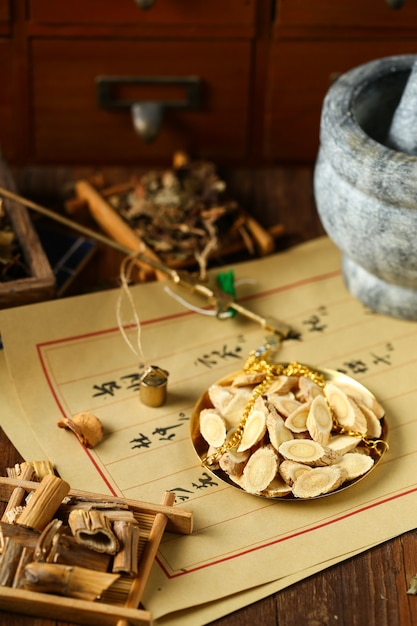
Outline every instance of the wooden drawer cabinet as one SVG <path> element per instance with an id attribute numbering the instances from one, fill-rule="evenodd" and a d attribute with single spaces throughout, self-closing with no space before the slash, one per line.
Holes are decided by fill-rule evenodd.
<path id="1" fill-rule="evenodd" d="M 175 150 L 182 149 L 225 165 L 263 165 L 313 162 L 318 151 L 321 105 L 333 78 L 359 64 L 382 56 L 417 52 L 417 2 L 406 0 L 403 8 L 393 11 L 384 0 L 173 0 L 156 0 L 149 10 L 140 9 L 134 0 L 72 0 L 66 3 L 49 0 L 0 0 L 0 76 L 2 84 L 0 143 L 10 164 L 150 165 L 166 164 Z M 163 101 L 175 102 L 165 109 L 160 129 L 153 142 L 145 142 L 134 129 L 130 107 L 134 102 Z M 184 81 L 199 79 L 200 99 L 188 109 L 174 105 L 186 99 Z M 98 83 L 103 77 L 112 81 L 110 104 L 99 99 Z M 181 79 L 180 84 L 166 85 L 171 80 Z"/>
<path id="2" fill-rule="evenodd" d="M 153 6 L 147 10 L 140 9 L 134 0 L 75 0 L 69 2 L 59 2 L 48 0 L 30 0 L 29 16 L 32 23 L 37 24 L 60 26 L 79 25 L 95 26 L 102 24 L 116 25 L 143 26 L 147 28 L 151 26 L 169 26 L 174 32 L 177 27 L 191 26 L 195 29 L 232 27 L 254 28 L 256 0 L 215 0 L 203 1 L 177 0 L 156 0 Z"/>
<path id="3" fill-rule="evenodd" d="M 405 41 L 380 40 L 372 41 L 301 41 L 283 40 L 275 42 L 271 52 L 271 74 L 268 81 L 269 89 L 268 114 L 265 119 L 265 157 L 269 161 L 301 162 L 314 162 L 318 152 L 321 109 L 323 100 L 334 78 L 356 66 L 380 57 L 400 54 L 417 53 L 417 42 L 413 40 Z"/>
<path id="4" fill-rule="evenodd" d="M 10 34 L 11 20 L 11 13 L 10 0 L 0 0 L 0 36 L 6 35 Z"/>
<path id="5" fill-rule="evenodd" d="M 318 152 L 321 110 L 325 95 L 335 77 L 358 65 L 381 57 L 407 53 L 417 54 L 417 42 L 415 35 L 417 24 L 417 3 L 408 1 L 400 10 L 391 10 L 384 0 L 315 0 L 282 0 L 278 3 L 269 46 L 269 62 L 266 80 L 263 157 L 268 162 L 313 163 Z"/>
<path id="6" fill-rule="evenodd" d="M 414 28 L 417 23 L 417 3 L 408 0 L 400 10 L 392 10 L 384 0 L 314 0 L 281 0 L 278 5 L 277 19 L 275 26 L 277 31 L 285 26 L 312 28 L 325 26 L 332 29 L 337 28 L 347 29 L 351 28 L 364 29 L 386 28 L 395 31 L 401 28 Z"/>
<path id="7" fill-rule="evenodd" d="M 250 74 L 250 44 L 245 41 L 160 41 L 90 40 L 86 39 L 67 41 L 56 39 L 35 39 L 32 43 L 31 54 L 33 69 L 32 135 L 34 158 L 48 162 L 135 163 L 162 158 L 169 161 L 175 149 L 183 149 L 217 159 L 226 160 L 240 159 L 246 156 L 248 137 L 248 97 Z M 197 110 L 167 109 L 157 138 L 151 143 L 145 143 L 134 130 L 130 108 L 102 110 L 98 108 L 96 79 L 103 75 L 112 77 L 163 76 L 197 76 L 201 81 L 201 104 Z M 158 99 L 160 95 L 160 86 L 132 85 L 131 89 L 139 100 Z M 169 87 L 165 87 L 165 97 L 169 96 Z"/>
<path id="8" fill-rule="evenodd" d="M 17 155 L 17 143 L 16 139 L 18 132 L 18 119 L 16 115 L 17 88 L 15 71 L 15 62 L 11 39 L 0 39 L 0 78 L 1 82 L 0 101 L 0 152 L 13 160 Z"/>

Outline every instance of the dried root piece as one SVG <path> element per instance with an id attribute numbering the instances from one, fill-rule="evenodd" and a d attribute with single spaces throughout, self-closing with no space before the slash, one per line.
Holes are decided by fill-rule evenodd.
<path id="1" fill-rule="evenodd" d="M 279 497 L 284 497 L 290 495 L 292 492 L 291 486 L 285 483 L 280 477 L 275 477 L 265 490 L 261 491 L 261 495 L 268 497 L 274 498 Z"/>
<path id="2" fill-rule="evenodd" d="M 295 497 L 300 498 L 313 498 L 333 491 L 339 487 L 345 480 L 345 473 L 343 469 L 334 465 L 329 467 L 321 467 L 313 468 L 309 471 L 299 476 L 292 487 L 292 491 Z"/>
<path id="3" fill-rule="evenodd" d="M 217 409 L 222 415 L 227 405 L 233 397 L 229 387 L 222 385 L 214 384 L 209 387 L 207 391 L 209 399 L 215 409 Z"/>
<path id="4" fill-rule="evenodd" d="M 384 418 L 385 411 L 381 405 L 374 396 L 361 387 L 357 386 L 353 384 L 349 384 L 343 381 L 338 381 L 337 386 L 349 396 L 359 404 L 367 407 L 374 412 L 378 419 Z"/>
<path id="5" fill-rule="evenodd" d="M 372 409 L 362 404 L 358 404 L 361 411 L 365 417 L 367 425 L 367 437 L 374 438 L 380 438 L 382 433 L 382 425 L 380 420 Z"/>
<path id="6" fill-rule="evenodd" d="M 312 401 L 316 396 L 323 395 L 323 391 L 322 387 L 309 378 L 304 376 L 300 376 L 299 381 L 299 391 L 298 398 L 304 402 Z"/>
<path id="7" fill-rule="evenodd" d="M 345 435 L 340 435 L 332 436 L 327 444 L 327 447 L 335 451 L 340 455 L 343 455 L 355 449 L 361 441 L 361 437 L 349 435 Z"/>
<path id="8" fill-rule="evenodd" d="M 231 386 L 232 388 L 239 387 L 252 386 L 257 385 L 261 383 L 265 380 L 266 374 L 262 372 L 257 373 L 245 373 L 237 376 L 233 381 Z"/>
<path id="9" fill-rule="evenodd" d="M 88 448 L 92 448 L 98 444 L 102 439 L 104 435 L 102 424 L 96 416 L 88 412 L 82 412 L 75 415 L 72 419 L 64 418 L 60 419 L 56 424 L 61 428 L 65 428 L 71 430 L 76 435 L 80 442 Z"/>
<path id="10" fill-rule="evenodd" d="M 268 394 L 275 394 L 284 395 L 293 390 L 297 386 L 298 382 L 298 378 L 295 376 L 279 375 L 271 384 L 268 390 Z"/>
<path id="11" fill-rule="evenodd" d="M 208 444 L 216 448 L 222 446 L 226 438 L 226 424 L 225 420 L 218 410 L 212 409 L 206 409 L 200 412 L 200 433 Z"/>
<path id="12" fill-rule="evenodd" d="M 299 484 L 296 498 L 305 497 L 300 495 L 303 483 L 298 480 L 318 468 L 324 468 L 323 472 L 315 472 L 316 488 L 311 488 L 306 478 L 306 498 L 314 497 L 315 490 L 321 494 L 333 491 L 341 485 L 343 480 L 353 480 L 371 469 L 378 452 L 372 440 L 380 440 L 383 430 L 381 419 L 385 412 L 372 395 L 360 385 L 349 385 L 338 379 L 326 382 L 325 376 L 295 362 L 285 367 L 286 374 L 279 375 L 267 386 L 264 372 L 255 371 L 239 375 L 226 385 L 211 385 L 209 396 L 214 408 L 201 410 L 200 416 L 203 422 L 205 414 L 215 413 L 221 435 L 210 438 L 207 463 L 226 473 L 235 484 L 247 491 L 269 497 L 283 497 Z M 327 472 L 325 468 L 337 466 L 336 472 Z M 208 441 L 203 425 L 200 433 Z"/>
<path id="13" fill-rule="evenodd" d="M 331 408 L 333 411 L 340 426 L 355 432 L 366 434 L 367 428 L 367 423 L 365 417 L 354 400 L 353 400 L 338 386 L 333 383 L 325 383 L 324 392 Z"/>
<path id="14" fill-rule="evenodd" d="M 282 443 L 279 449 L 279 452 L 285 459 L 312 466 L 321 466 L 333 464 L 338 456 L 336 452 L 312 440 L 306 439 L 294 439 L 294 440 Z"/>
<path id="15" fill-rule="evenodd" d="M 300 433 L 307 432 L 307 419 L 310 411 L 311 403 L 307 402 L 300 405 L 291 413 L 290 413 L 285 421 L 285 424 L 288 429 L 294 433 Z"/>
<path id="16" fill-rule="evenodd" d="M 285 460 L 280 463 L 279 468 L 279 473 L 283 480 L 286 484 L 292 486 L 297 479 L 303 474 L 307 472 L 312 470 L 312 467 L 305 464 L 289 460 Z"/>
<path id="17" fill-rule="evenodd" d="M 284 420 L 281 416 L 272 405 L 269 405 L 270 410 L 267 416 L 266 421 L 267 429 L 270 441 L 274 448 L 278 451 L 279 447 L 283 442 L 292 440 L 293 436 L 292 431 L 288 429 Z"/>
<path id="18" fill-rule="evenodd" d="M 281 396 L 275 393 L 268 393 L 268 399 L 282 416 L 287 417 L 297 409 L 301 406 L 301 403 L 293 398 Z"/>
<path id="19" fill-rule="evenodd" d="M 238 427 L 246 407 L 252 396 L 252 387 L 241 387 L 235 389 L 230 400 L 223 410 L 222 414 L 226 421 L 228 428 Z"/>
<path id="20" fill-rule="evenodd" d="M 261 397 L 256 400 L 256 401 L 252 410 L 249 414 L 245 424 L 242 437 L 239 445 L 237 449 L 238 452 L 243 452 L 252 447 L 262 439 L 266 431 L 266 423 L 267 409 Z"/>
<path id="21" fill-rule="evenodd" d="M 346 473 L 346 480 L 352 480 L 361 476 L 368 472 L 374 464 L 373 458 L 368 455 L 357 452 L 350 452 L 340 457 L 337 462 L 337 466 L 343 468 Z"/>
<path id="22" fill-rule="evenodd" d="M 110 554 L 116 554 L 119 549 L 119 543 L 112 530 L 110 522 L 103 512 L 96 510 L 87 511 L 79 509 L 70 512 L 68 519 L 68 523 L 73 534 L 78 543 L 98 552 Z"/>
<path id="23" fill-rule="evenodd" d="M 243 471 L 242 477 L 244 489 L 250 493 L 259 493 L 265 490 L 275 477 L 277 473 L 278 465 L 278 459 L 277 454 L 271 445 L 259 448 L 252 454 Z"/>
<path id="24" fill-rule="evenodd" d="M 237 476 L 241 476 L 244 468 L 250 456 L 249 451 L 242 452 L 238 452 L 234 450 L 230 449 L 221 456 L 219 460 L 219 467 L 225 472 L 229 475 Z"/>
<path id="25" fill-rule="evenodd" d="M 326 400 L 322 395 L 317 395 L 312 401 L 306 422 L 306 425 L 309 433 L 313 440 L 324 445 L 326 445 L 330 439 L 333 422 L 332 415 Z"/>

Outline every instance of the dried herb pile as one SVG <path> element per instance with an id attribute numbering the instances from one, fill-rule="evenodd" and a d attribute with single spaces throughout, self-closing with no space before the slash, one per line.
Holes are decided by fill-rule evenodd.
<path id="1" fill-rule="evenodd" d="M 204 272 L 209 257 L 229 253 L 232 246 L 240 245 L 254 253 L 254 246 L 245 224 L 246 220 L 245 214 L 236 201 L 227 197 L 226 184 L 219 176 L 213 163 L 204 161 L 192 162 L 183 153 L 178 153 L 174 156 L 172 168 L 164 171 L 149 171 L 137 180 L 132 188 L 128 191 L 108 197 L 109 204 L 119 213 L 145 244 L 155 252 L 159 258 L 172 267 L 199 263 L 200 272 Z"/>

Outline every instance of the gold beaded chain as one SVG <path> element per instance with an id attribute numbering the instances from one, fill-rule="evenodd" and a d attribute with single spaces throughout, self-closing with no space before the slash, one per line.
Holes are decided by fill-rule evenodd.
<path id="1" fill-rule="evenodd" d="M 271 363 L 268 359 L 270 353 L 274 346 L 268 343 L 258 349 L 251 352 L 242 370 L 247 374 L 261 373 L 265 375 L 265 379 L 254 388 L 252 395 L 245 408 L 238 426 L 230 439 L 228 440 L 212 454 L 205 459 L 205 463 L 212 466 L 226 451 L 237 448 L 241 441 L 247 420 L 254 406 L 257 399 L 265 393 L 272 383 L 279 375 L 296 376 L 305 376 L 323 387 L 325 383 L 325 377 L 318 372 L 313 370 L 307 366 L 296 362 L 292 362 L 286 365 L 281 363 L 277 364 Z"/>
<path id="2" fill-rule="evenodd" d="M 237 448 L 241 442 L 245 426 L 249 416 L 258 398 L 264 394 L 278 376 L 283 375 L 290 376 L 307 377 L 321 387 L 325 386 L 326 380 L 324 375 L 306 365 L 295 361 L 287 364 L 280 363 L 276 364 L 271 363 L 268 359 L 274 346 L 268 343 L 260 348 L 251 352 L 242 370 L 247 374 L 261 373 L 265 375 L 264 380 L 255 387 L 242 415 L 240 422 L 232 436 L 212 454 L 206 457 L 205 464 L 212 465 L 228 450 Z M 334 411 L 329 407 L 333 416 L 333 430 L 339 434 L 344 434 L 359 437 L 367 448 L 374 450 L 379 456 L 390 447 L 385 440 L 367 438 L 363 433 L 350 430 L 341 426 L 334 415 Z"/>

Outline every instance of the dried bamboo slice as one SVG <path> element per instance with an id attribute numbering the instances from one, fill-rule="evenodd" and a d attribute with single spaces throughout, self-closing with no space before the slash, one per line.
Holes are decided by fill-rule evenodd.
<path id="1" fill-rule="evenodd" d="M 345 477 L 345 473 L 341 467 L 334 465 L 329 467 L 324 467 L 312 468 L 311 471 L 303 474 L 296 480 L 292 488 L 293 495 L 298 498 L 313 498 L 333 491 L 343 484 Z"/>
<path id="2" fill-rule="evenodd" d="M 306 422 L 307 429 L 312 439 L 323 445 L 326 445 L 330 439 L 333 422 L 332 415 L 326 400 L 323 395 L 317 395 L 312 401 Z"/>
<path id="3" fill-rule="evenodd" d="M 41 563 L 32 562 L 25 566 L 23 585 L 25 589 L 40 592 L 57 594 L 92 601 L 100 598 L 103 592 L 111 586 L 121 575 L 94 571 L 94 576 L 89 569 L 73 566 L 69 566 L 57 564 Z"/>
<path id="4" fill-rule="evenodd" d="M 242 477 L 244 489 L 249 493 L 259 493 L 266 489 L 275 477 L 277 473 L 278 465 L 278 458 L 276 453 L 271 444 L 258 449 L 252 454 L 243 471 Z"/>
<path id="5" fill-rule="evenodd" d="M 266 489 L 261 492 L 261 495 L 272 498 L 280 497 L 284 497 L 292 493 L 291 486 L 285 483 L 280 477 L 275 477 L 271 482 Z"/>
<path id="6" fill-rule="evenodd" d="M 329 465 L 335 462 L 338 457 L 336 452 L 310 439 L 296 439 L 282 443 L 279 448 L 279 452 L 285 459 L 313 466 L 320 466 Z"/>
<path id="7" fill-rule="evenodd" d="M 279 473 L 284 482 L 288 485 L 292 486 L 299 476 L 313 469 L 309 466 L 303 463 L 300 463 L 288 460 L 285 460 L 280 463 L 279 468 Z"/>
<path id="8" fill-rule="evenodd" d="M 62 520 L 57 519 L 53 519 L 45 528 L 42 532 L 37 543 L 34 555 L 36 561 L 46 561 L 52 547 L 53 542 L 54 538 L 61 528 L 63 523 Z"/>
<path id="9" fill-rule="evenodd" d="M 103 512 L 96 510 L 87 511 L 79 509 L 71 511 L 68 517 L 68 523 L 73 534 L 78 543 L 98 552 L 110 554 L 116 554 L 119 548 L 119 543 L 112 530 L 110 522 Z"/>
<path id="10" fill-rule="evenodd" d="M 327 444 L 327 447 L 335 451 L 340 455 L 343 455 L 355 449 L 362 439 L 356 436 L 348 435 L 341 434 L 332 436 Z"/>
<path id="11" fill-rule="evenodd" d="M 243 452 L 251 448 L 262 439 L 266 431 L 266 423 L 267 409 L 261 397 L 258 397 L 252 410 L 249 414 L 245 424 L 241 440 L 237 448 L 237 452 Z"/>
<path id="12" fill-rule="evenodd" d="M 15 574 L 12 585 L 14 589 L 23 587 L 24 571 L 27 564 L 33 561 L 34 551 L 32 547 L 23 546 L 23 549 L 21 555 Z"/>
<path id="13" fill-rule="evenodd" d="M 94 551 L 89 548 L 79 544 L 72 535 L 58 534 L 54 536 L 51 549 L 46 560 L 51 563 L 70 565 L 75 565 L 93 570 L 103 571 L 107 571 L 110 563 L 111 556 L 107 554 Z"/>
<path id="14" fill-rule="evenodd" d="M 367 428 L 366 419 L 356 403 L 341 389 L 333 383 L 328 382 L 324 387 L 324 392 L 330 406 L 334 413 L 339 425 L 350 430 L 364 434 L 366 434 Z"/>
<path id="15" fill-rule="evenodd" d="M 202 436 L 208 444 L 217 448 L 222 446 L 226 438 L 226 422 L 222 415 L 215 409 L 203 409 L 200 414 L 200 431 Z"/>
<path id="16" fill-rule="evenodd" d="M 0 561 L 0 586 L 6 586 L 11 587 L 13 583 L 15 576 L 21 557 L 25 545 L 11 537 L 6 537 Z"/>
<path id="17" fill-rule="evenodd" d="M 118 573 L 123 573 L 132 576 L 136 576 L 138 571 L 138 550 L 140 534 L 139 525 L 128 522 L 118 521 L 113 524 L 114 533 L 119 541 L 121 548 L 115 556 L 114 558 L 112 571 Z"/>
<path id="18" fill-rule="evenodd" d="M 336 464 L 339 467 L 343 468 L 346 473 L 346 480 L 352 480 L 366 473 L 374 466 L 374 459 L 366 454 L 358 452 L 350 452 L 340 457 Z"/>
<path id="19" fill-rule="evenodd" d="M 266 419 L 266 422 L 269 439 L 274 448 L 278 451 L 279 447 L 284 441 L 288 441 L 293 439 L 293 434 L 287 427 L 283 419 L 273 406 L 274 405 L 267 404 L 268 408 L 270 409 Z"/>
<path id="20" fill-rule="evenodd" d="M 31 528 L 42 532 L 55 514 L 63 499 L 70 492 L 70 485 L 58 477 L 48 474 L 42 480 L 38 488 L 33 492 L 26 506 L 17 520 L 17 524 Z"/>
<path id="21" fill-rule="evenodd" d="M 285 421 L 285 424 L 288 429 L 294 433 L 301 433 L 307 431 L 307 420 L 311 405 L 311 402 L 305 402 L 299 406 L 291 413 L 290 413 Z"/>
<path id="22" fill-rule="evenodd" d="M 30 461 L 26 462 L 26 461 L 21 464 L 22 472 L 26 466 L 30 466 L 33 470 L 38 481 L 41 482 L 43 478 L 47 475 L 52 474 L 50 475 L 55 475 L 54 465 L 48 460 L 43 460 L 39 461 Z"/>

